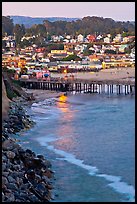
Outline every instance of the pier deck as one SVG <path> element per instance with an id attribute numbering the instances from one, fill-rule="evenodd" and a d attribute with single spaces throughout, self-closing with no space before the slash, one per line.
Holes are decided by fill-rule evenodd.
<path id="1" fill-rule="evenodd" d="M 103 80 L 79 79 L 72 79 L 56 78 L 52 78 L 50 81 L 41 79 L 42 80 L 34 79 L 19 79 L 20 82 L 22 87 L 30 89 L 36 89 L 49 90 L 62 91 L 67 92 L 67 91 L 71 92 L 75 91 L 75 92 L 94 93 L 106 93 L 110 94 L 115 93 L 120 94 L 124 93 L 125 95 L 128 94 L 135 94 L 135 81 L 131 80 L 131 79 L 107 80 Z"/>

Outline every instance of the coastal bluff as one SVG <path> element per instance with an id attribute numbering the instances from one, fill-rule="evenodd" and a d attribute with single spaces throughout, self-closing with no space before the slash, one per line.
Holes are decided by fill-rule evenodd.
<path id="1" fill-rule="evenodd" d="M 10 99 L 7 97 L 6 88 L 2 77 L 2 120 L 6 119 L 8 116 L 9 105 Z"/>

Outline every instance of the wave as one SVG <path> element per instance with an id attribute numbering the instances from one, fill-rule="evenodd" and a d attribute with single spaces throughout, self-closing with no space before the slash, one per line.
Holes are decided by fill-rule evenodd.
<path id="1" fill-rule="evenodd" d="M 88 174 L 92 176 L 102 177 L 106 179 L 107 181 L 112 182 L 107 185 L 113 188 L 113 189 L 119 193 L 125 194 L 127 196 L 127 200 L 124 201 L 127 201 L 128 199 L 128 202 L 134 202 L 135 200 L 135 190 L 133 186 L 121 181 L 121 177 L 117 176 L 110 175 L 104 174 L 98 174 L 99 169 L 98 171 L 97 167 L 85 164 L 84 165 L 84 161 L 76 158 L 75 155 L 71 154 L 59 149 L 54 148 L 54 146 L 49 144 L 51 142 L 53 142 L 59 140 L 59 138 L 53 135 L 48 136 L 50 137 L 43 137 L 37 138 L 37 140 L 41 145 L 42 146 L 46 146 L 47 149 L 52 151 L 57 154 L 61 156 L 61 158 L 57 158 L 55 159 L 62 160 L 63 160 L 76 165 L 88 171 Z"/>

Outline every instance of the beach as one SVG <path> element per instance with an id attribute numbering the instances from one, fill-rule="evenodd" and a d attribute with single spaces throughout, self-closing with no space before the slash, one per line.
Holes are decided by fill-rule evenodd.
<path id="1" fill-rule="evenodd" d="M 31 103 L 34 102 L 37 102 L 45 100 L 45 99 L 56 98 L 61 97 L 59 96 L 64 95 L 64 92 L 59 92 L 48 90 L 42 90 L 28 89 L 24 89 L 26 93 L 32 93 L 34 98 L 34 101 L 32 99 Z"/>
<path id="2" fill-rule="evenodd" d="M 90 79 L 94 80 L 92 79 L 101 80 L 121 80 L 121 79 L 125 80 L 129 80 L 131 78 L 135 78 L 135 68 L 133 67 L 134 68 L 129 67 L 125 68 L 120 68 L 120 67 L 118 68 L 112 68 L 100 70 L 99 72 L 81 72 L 73 73 L 74 77 L 74 78 L 81 79 Z M 66 75 L 66 74 L 51 73 L 51 76 L 54 77 L 65 77 Z M 68 77 L 73 74 L 69 73 L 67 74 Z"/>

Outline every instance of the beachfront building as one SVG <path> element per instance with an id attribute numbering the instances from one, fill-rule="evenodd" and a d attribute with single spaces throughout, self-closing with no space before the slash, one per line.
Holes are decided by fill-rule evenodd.
<path id="1" fill-rule="evenodd" d="M 110 61 L 106 61 L 106 60 L 102 62 L 102 68 L 105 69 L 117 67 L 135 67 L 135 61 L 133 61 L 129 59 L 121 60 L 123 59 L 119 60 L 115 60 L 111 61 L 110 59 Z"/>

